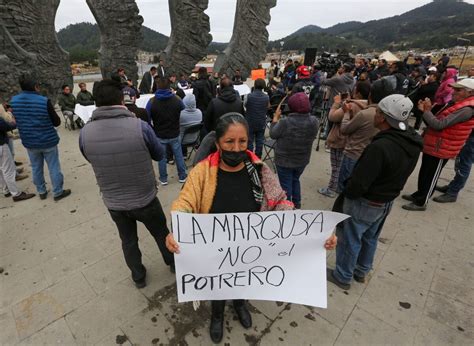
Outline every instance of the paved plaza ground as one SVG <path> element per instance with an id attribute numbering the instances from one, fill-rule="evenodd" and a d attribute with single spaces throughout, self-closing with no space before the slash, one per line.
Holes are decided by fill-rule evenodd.
<path id="1" fill-rule="evenodd" d="M 148 286 L 141 290 L 135 288 L 123 259 L 118 233 L 102 202 L 91 167 L 81 156 L 78 146 L 78 132 L 70 132 L 61 127 L 60 153 L 66 188 L 72 188 L 72 196 L 55 203 L 50 195 L 44 202 L 38 198 L 14 204 L 10 198 L 0 198 L 0 344 L 96 345 L 135 344 L 146 345 L 175 344 L 208 345 L 209 306 L 205 304 L 196 312 L 190 304 L 177 304 L 175 279 L 164 264 L 154 241 L 145 229 L 140 225 L 140 243 L 148 273 Z M 379 240 L 374 270 L 367 285 L 354 283 L 348 292 L 328 283 L 328 310 L 277 302 L 251 301 L 254 325 L 250 330 L 243 330 L 229 305 L 227 312 L 223 344 L 238 345 L 334 345 L 474 345 L 474 339 L 474 181 L 472 177 L 455 204 L 440 204 L 431 201 L 427 212 L 409 212 L 401 209 L 402 199 L 397 199 Z M 331 209 L 333 200 L 317 194 L 317 188 L 325 186 L 329 177 L 329 154 L 323 151 L 313 153 L 312 159 L 302 178 L 303 209 Z M 170 185 L 159 189 L 159 197 L 166 212 L 179 191 L 175 167 L 169 167 Z M 454 176 L 452 160 L 442 173 L 442 183 L 447 182 Z M 418 167 L 405 188 L 405 192 L 414 192 Z M 16 140 L 17 158 L 27 163 L 26 152 Z M 32 182 L 28 179 L 18 183 L 23 188 L 35 193 Z M 335 252 L 328 252 L 328 265 L 333 267 Z M 31 173 L 29 165 L 25 164 L 25 170 Z"/>

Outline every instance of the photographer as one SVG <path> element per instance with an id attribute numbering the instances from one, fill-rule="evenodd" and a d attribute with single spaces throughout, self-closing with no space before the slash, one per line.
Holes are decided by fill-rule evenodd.
<path id="1" fill-rule="evenodd" d="M 344 63 L 338 70 L 336 75 L 329 79 L 323 80 L 321 83 L 321 85 L 330 87 L 329 100 L 332 105 L 333 100 L 336 95 L 341 94 L 351 93 L 354 85 L 354 77 L 352 76 L 352 72 L 354 68 L 353 64 L 348 63 Z"/>

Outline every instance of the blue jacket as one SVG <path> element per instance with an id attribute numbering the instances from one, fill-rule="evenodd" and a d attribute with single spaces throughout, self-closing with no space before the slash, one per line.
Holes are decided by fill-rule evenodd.
<path id="1" fill-rule="evenodd" d="M 23 145 L 28 149 L 44 149 L 56 146 L 59 142 L 59 137 L 55 129 L 48 111 L 47 104 L 49 100 L 45 97 L 40 95 L 36 92 L 30 91 L 24 91 L 13 97 L 10 103 L 11 104 Z"/>

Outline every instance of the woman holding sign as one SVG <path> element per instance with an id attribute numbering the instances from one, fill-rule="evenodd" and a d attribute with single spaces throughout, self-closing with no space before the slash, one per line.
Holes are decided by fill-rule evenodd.
<path id="1" fill-rule="evenodd" d="M 248 125 L 244 117 L 238 113 L 229 113 L 219 119 L 216 128 L 216 143 L 217 151 L 211 154 L 197 165 L 190 173 L 186 182 L 178 198 L 172 205 L 172 211 L 204 214 L 250 212 L 281 210 L 290 210 L 294 208 L 293 203 L 287 200 L 275 174 L 252 152 L 247 150 L 248 142 Z M 212 312 L 210 330 L 210 335 L 213 342 L 218 343 L 222 340 L 223 333 L 225 301 L 212 301 Z M 252 325 L 252 318 L 247 308 L 245 300 L 234 300 L 233 305 L 243 327 L 249 329 Z M 179 253 L 179 246 L 171 233 L 167 236 L 166 243 L 169 250 L 174 253 Z M 326 243 L 325 247 L 332 250 L 336 244 L 336 237 L 332 236 Z"/>

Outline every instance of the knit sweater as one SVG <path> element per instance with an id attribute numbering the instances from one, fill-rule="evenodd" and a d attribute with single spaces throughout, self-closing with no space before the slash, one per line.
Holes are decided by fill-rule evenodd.
<path id="1" fill-rule="evenodd" d="M 177 200 L 173 202 L 171 210 L 175 211 L 206 214 L 210 211 L 215 195 L 218 182 L 217 179 L 220 160 L 220 156 L 219 152 L 215 152 L 199 163 L 191 170 Z M 261 161 L 253 152 L 247 151 L 247 154 L 252 163 L 257 166 L 257 171 L 260 171 L 260 177 L 263 189 L 264 199 L 260 211 L 267 211 L 292 210 L 294 206 L 291 202 L 286 199 L 286 194 L 281 188 L 278 179 L 268 166 Z"/>

